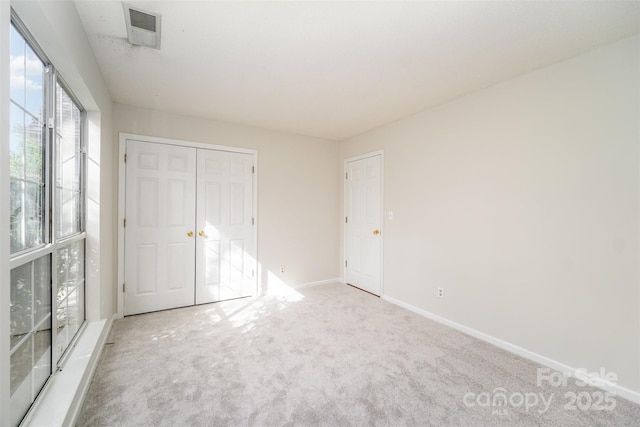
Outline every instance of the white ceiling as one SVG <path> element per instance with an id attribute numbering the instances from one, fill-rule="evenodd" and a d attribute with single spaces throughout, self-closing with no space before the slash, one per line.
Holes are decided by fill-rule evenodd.
<path id="1" fill-rule="evenodd" d="M 494 1 L 354 2 L 133 1 L 129 4 L 163 16 L 161 50 L 128 45 L 122 2 L 80 0 L 75 3 L 111 93 L 115 102 L 336 140 L 342 140 L 457 97 L 634 34 L 640 31 L 640 1 Z"/>

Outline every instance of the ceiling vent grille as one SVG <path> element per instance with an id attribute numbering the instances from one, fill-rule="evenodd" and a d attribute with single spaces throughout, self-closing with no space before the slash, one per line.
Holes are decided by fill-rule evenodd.
<path id="1" fill-rule="evenodd" d="M 159 14 L 155 14 L 136 8 L 124 3 L 124 8 L 127 31 L 128 42 L 134 45 L 146 46 L 160 50 L 160 31 L 161 17 Z"/>

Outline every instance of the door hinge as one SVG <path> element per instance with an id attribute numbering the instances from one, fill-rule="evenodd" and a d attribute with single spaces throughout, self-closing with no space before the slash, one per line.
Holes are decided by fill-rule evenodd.
<path id="1" fill-rule="evenodd" d="M 125 293 L 126 285 L 127 284 L 123 283 L 123 287 L 122 290 L 123 288 L 123 293 Z"/>
<path id="2" fill-rule="evenodd" d="M 345 217 L 345 223 L 348 223 L 348 217 Z"/>
<path id="3" fill-rule="evenodd" d="M 251 220 L 253 226 L 254 224 L 255 226 L 255 218 L 252 218 L 252 222 Z"/>
<path id="4" fill-rule="evenodd" d="M 348 179 L 348 173 L 345 173 L 345 179 L 349 180 Z"/>
<path id="5" fill-rule="evenodd" d="M 252 174 L 255 174 L 255 166 L 252 166 Z"/>
<path id="6" fill-rule="evenodd" d="M 252 270 L 252 277 L 255 277 L 255 270 Z"/>
<path id="7" fill-rule="evenodd" d="M 127 154 L 125 154 L 124 157 L 124 161 L 126 164 L 127 160 Z"/>
<path id="8" fill-rule="evenodd" d="M 345 260 L 345 267 L 346 269 L 348 265 L 348 261 L 346 260 Z"/>
<path id="9" fill-rule="evenodd" d="M 126 219 L 123 219 L 123 227 L 127 228 L 126 227 Z"/>

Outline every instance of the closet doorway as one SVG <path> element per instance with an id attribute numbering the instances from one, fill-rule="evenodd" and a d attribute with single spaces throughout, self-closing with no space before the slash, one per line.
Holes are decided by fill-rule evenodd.
<path id="1" fill-rule="evenodd" d="M 257 261 L 255 203 L 255 152 L 154 138 L 130 137 L 124 139 L 124 208 L 122 212 L 122 312 L 124 316 L 254 295 L 257 287 Z"/>

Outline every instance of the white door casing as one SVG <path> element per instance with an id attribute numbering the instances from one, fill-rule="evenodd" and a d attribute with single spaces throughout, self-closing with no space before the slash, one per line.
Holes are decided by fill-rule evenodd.
<path id="1" fill-rule="evenodd" d="M 195 226 L 195 206 L 196 178 L 194 172 L 196 165 L 196 152 L 191 148 L 129 140 L 127 144 L 126 189 L 125 278 L 125 301 L 124 314 L 128 315 L 194 304 Z"/>
<path id="2" fill-rule="evenodd" d="M 377 152 L 351 159 L 345 160 L 345 282 L 376 295 L 381 295 L 382 287 L 382 152 Z"/>
<path id="3" fill-rule="evenodd" d="M 255 239 L 253 237 L 254 220 L 253 215 L 253 156 L 249 154 L 198 149 L 197 158 L 197 224 L 198 234 L 196 242 L 197 261 L 196 266 L 196 304 L 205 303 L 254 295 L 256 288 L 256 274 L 257 268 Z"/>

